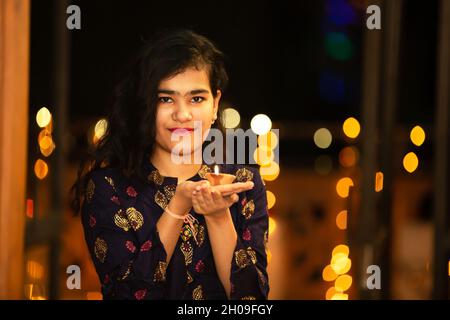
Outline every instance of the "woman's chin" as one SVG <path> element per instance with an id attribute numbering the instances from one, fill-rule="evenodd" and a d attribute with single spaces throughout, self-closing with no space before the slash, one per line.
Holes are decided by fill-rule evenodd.
<path id="1" fill-rule="evenodd" d="M 202 148 L 201 146 L 197 147 L 192 146 L 194 147 L 184 148 L 172 148 L 172 157 L 177 157 L 188 159 L 192 159 L 199 158 L 201 162 L 202 156 Z"/>

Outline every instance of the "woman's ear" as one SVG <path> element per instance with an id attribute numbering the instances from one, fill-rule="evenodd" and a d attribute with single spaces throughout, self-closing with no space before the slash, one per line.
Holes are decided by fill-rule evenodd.
<path id="1" fill-rule="evenodd" d="M 217 119 L 217 115 L 219 104 L 221 97 L 221 91 L 219 90 L 217 90 L 217 93 L 215 97 L 214 98 L 213 115 L 213 119 L 215 120 Z"/>

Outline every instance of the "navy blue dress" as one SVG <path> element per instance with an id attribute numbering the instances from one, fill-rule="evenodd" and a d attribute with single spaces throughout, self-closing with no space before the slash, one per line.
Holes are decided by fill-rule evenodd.
<path id="1" fill-rule="evenodd" d="M 194 226 L 196 233 L 195 238 L 188 222 L 184 224 L 170 262 L 166 263 L 166 253 L 156 228 L 156 224 L 174 193 L 178 178 L 162 176 L 151 163 L 147 162 L 144 169 L 149 183 L 141 183 L 136 179 L 128 179 L 115 169 L 109 168 L 98 169 L 90 173 L 82 209 L 82 221 L 86 242 L 100 280 L 104 299 L 195 299 L 228 299 L 217 274 L 204 216 L 196 213 L 192 208 L 191 213 L 198 221 Z M 265 186 L 257 169 L 236 165 L 224 165 L 222 171 L 236 175 L 236 182 L 254 181 L 254 189 L 239 194 L 239 201 L 229 207 L 238 236 L 231 269 L 231 299 L 267 299 L 269 289 L 267 271 L 267 259 L 266 250 L 268 235 L 268 212 Z M 196 175 L 188 179 L 192 181 L 200 181 L 210 169 L 204 164 Z"/>

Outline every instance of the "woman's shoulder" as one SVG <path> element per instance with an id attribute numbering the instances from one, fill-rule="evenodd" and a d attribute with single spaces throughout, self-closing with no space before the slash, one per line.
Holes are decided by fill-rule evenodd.
<path id="1" fill-rule="evenodd" d="M 98 168 L 94 169 L 87 174 L 87 180 L 99 183 L 105 183 L 111 184 L 111 181 L 120 180 L 125 179 L 125 176 L 117 168 L 109 167 L 100 167 L 102 168 Z"/>
<path id="2" fill-rule="evenodd" d="M 89 172 L 87 176 L 87 191 L 94 190 L 98 193 L 108 194 L 113 193 L 119 196 L 121 190 L 126 186 L 130 185 L 130 179 L 126 177 L 124 173 L 120 169 L 111 167 L 104 167 L 100 168 L 97 168 Z"/>

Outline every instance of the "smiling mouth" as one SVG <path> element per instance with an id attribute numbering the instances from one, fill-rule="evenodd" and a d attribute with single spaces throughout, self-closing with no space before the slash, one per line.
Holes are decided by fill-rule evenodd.
<path id="1" fill-rule="evenodd" d="M 183 135 L 189 134 L 195 130 L 192 128 L 182 128 L 176 127 L 178 128 L 170 128 L 168 129 L 170 132 L 178 134 Z"/>

